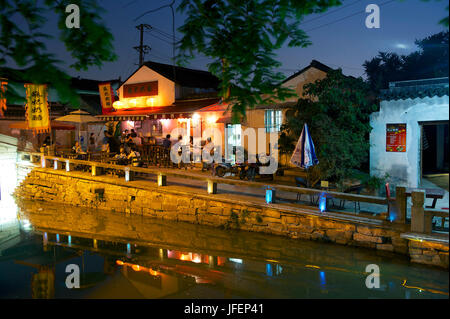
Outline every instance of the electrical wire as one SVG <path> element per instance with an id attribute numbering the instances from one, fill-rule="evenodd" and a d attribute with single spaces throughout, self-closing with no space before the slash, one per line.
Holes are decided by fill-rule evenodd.
<path id="1" fill-rule="evenodd" d="M 366 12 L 365 10 L 360 10 L 362 11 L 354 12 L 354 13 L 335 20 L 330 22 L 305 31 L 305 32 L 309 32 L 325 27 L 330 25 L 344 20 L 352 17 Z M 391 3 L 397 0 L 390 0 L 388 1 L 387 1 L 378 5 L 380 7 Z"/>
<path id="2" fill-rule="evenodd" d="M 311 22 L 329 15 L 339 11 L 343 9 L 351 6 L 357 3 L 361 2 L 361 0 L 357 0 L 357 1 L 351 3 L 337 8 L 337 9 L 326 12 L 323 13 L 318 16 L 303 22 L 301 22 L 301 25 L 303 25 Z"/>

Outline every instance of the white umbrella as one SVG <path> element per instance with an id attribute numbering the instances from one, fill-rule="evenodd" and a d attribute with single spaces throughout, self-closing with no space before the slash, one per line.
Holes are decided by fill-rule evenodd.
<path id="1" fill-rule="evenodd" d="M 97 122 L 102 121 L 97 118 L 82 110 L 78 110 L 72 112 L 68 115 L 57 118 L 54 120 L 57 121 L 68 122 L 79 123 L 78 132 L 78 139 L 80 142 L 80 126 L 82 123 Z"/>

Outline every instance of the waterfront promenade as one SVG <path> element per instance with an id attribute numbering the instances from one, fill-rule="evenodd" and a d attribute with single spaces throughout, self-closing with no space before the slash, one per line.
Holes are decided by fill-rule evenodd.
<path id="1" fill-rule="evenodd" d="M 322 191 L 272 184 L 276 189 L 278 201 L 274 203 L 267 203 L 265 198 L 266 184 L 262 183 L 215 178 L 209 175 L 180 170 L 121 167 L 102 165 L 106 168 L 119 169 L 129 174 L 129 179 L 111 175 L 98 171 L 98 163 L 45 158 L 26 178 L 16 192 L 18 196 L 28 199 L 63 203 L 75 206 L 87 207 L 205 225 L 224 228 L 236 228 L 249 231 L 269 233 L 297 239 L 317 240 L 346 245 L 357 246 L 409 255 L 413 261 L 448 268 L 448 233 L 426 231 L 425 224 L 418 223 L 414 217 L 411 223 L 388 220 L 386 214 L 357 214 L 350 209 L 346 212 L 329 209 L 321 213 L 316 206 L 311 206 L 308 201 L 299 203 L 295 200 L 298 192 L 305 196 L 310 195 L 317 196 Z M 330 192 L 335 199 L 351 199 L 387 207 L 386 198 L 337 193 Z M 402 209 L 406 218 L 406 199 L 400 203 L 396 201 L 391 208 Z M 70 165 L 78 165 L 91 166 L 91 170 L 81 171 L 74 170 Z M 424 214 L 424 206 L 422 201 L 422 209 L 416 205 L 416 212 Z M 58 163 L 65 163 L 70 170 L 65 169 Z M 129 173 L 134 170 L 134 176 Z"/>

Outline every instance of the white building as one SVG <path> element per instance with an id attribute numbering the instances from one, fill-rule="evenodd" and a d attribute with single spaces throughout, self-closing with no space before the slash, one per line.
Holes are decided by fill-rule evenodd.
<path id="1" fill-rule="evenodd" d="M 449 167 L 448 150 L 449 92 L 449 78 L 434 78 L 430 79 L 395 82 L 390 83 L 389 89 L 383 91 L 381 95 L 380 110 L 371 115 L 371 125 L 373 129 L 370 135 L 370 174 L 382 177 L 389 173 L 391 184 L 412 187 L 419 187 L 427 174 L 448 174 Z"/>

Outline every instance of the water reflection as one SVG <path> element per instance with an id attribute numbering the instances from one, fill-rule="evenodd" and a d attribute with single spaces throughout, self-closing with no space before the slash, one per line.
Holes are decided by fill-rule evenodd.
<path id="1" fill-rule="evenodd" d="M 20 241 L 4 249 L 0 247 L 0 298 L 241 298 L 448 298 L 448 272 L 442 270 L 411 264 L 406 259 L 390 254 L 354 248 L 287 239 L 281 237 L 235 231 L 227 231 L 202 226 L 163 221 L 134 216 L 76 208 L 61 207 L 40 203 L 20 202 L 19 219 L 28 221 L 29 227 L 22 227 Z M 373 263 L 379 265 L 381 272 L 381 288 L 369 290 L 365 285 L 365 266 Z M 65 284 L 67 275 L 65 267 L 70 264 L 79 265 L 81 276 L 81 289 L 68 289 Z"/>

